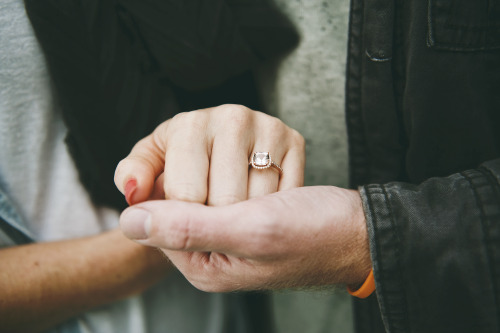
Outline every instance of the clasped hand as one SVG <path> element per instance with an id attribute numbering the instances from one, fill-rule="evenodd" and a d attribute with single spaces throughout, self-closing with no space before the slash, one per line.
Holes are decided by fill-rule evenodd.
<path id="1" fill-rule="evenodd" d="M 358 192 L 329 186 L 319 187 L 302 187 L 305 161 L 304 142 L 302 136 L 276 118 L 236 105 L 224 105 L 218 107 L 179 114 L 159 126 L 153 133 L 136 144 L 129 156 L 120 162 L 115 173 L 115 182 L 132 206 L 123 212 L 120 221 L 124 234 L 139 243 L 160 248 L 193 285 L 204 291 L 221 291 L 282 288 L 339 284 L 355 284 L 363 281 L 371 267 L 368 249 L 367 233 Z M 260 170 L 249 167 L 249 160 L 254 152 L 270 152 L 272 160 L 283 168 L 282 175 L 274 168 Z"/>

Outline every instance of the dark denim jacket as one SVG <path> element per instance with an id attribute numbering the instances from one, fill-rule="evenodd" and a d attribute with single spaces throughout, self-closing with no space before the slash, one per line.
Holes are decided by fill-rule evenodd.
<path id="1" fill-rule="evenodd" d="M 351 11 L 346 109 L 349 133 L 351 182 L 353 187 L 360 186 L 368 227 L 377 293 L 366 300 L 355 300 L 357 332 L 500 332 L 500 125 L 500 2 L 496 0 L 435 0 L 423 1 L 353 0 Z"/>

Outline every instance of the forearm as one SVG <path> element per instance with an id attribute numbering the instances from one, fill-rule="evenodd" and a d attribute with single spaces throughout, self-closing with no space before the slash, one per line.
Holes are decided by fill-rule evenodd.
<path id="1" fill-rule="evenodd" d="M 0 276 L 0 331 L 38 331 L 49 328 L 69 318 L 94 307 L 116 301 L 144 290 L 163 276 L 169 265 L 155 249 L 149 249 L 128 240 L 118 231 L 112 231 L 97 236 L 60 242 L 34 244 L 0 250 L 0 262 L 2 267 Z"/>

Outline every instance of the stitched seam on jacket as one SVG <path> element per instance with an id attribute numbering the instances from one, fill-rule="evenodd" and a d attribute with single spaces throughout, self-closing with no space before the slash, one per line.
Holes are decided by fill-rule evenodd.
<path id="1" fill-rule="evenodd" d="M 381 300 L 380 293 L 383 288 L 376 287 L 375 294 L 371 295 L 368 299 L 362 300 L 355 300 L 355 310 L 357 310 L 355 318 L 355 331 L 361 333 L 390 332 L 386 330 L 386 318 L 382 314 Z M 373 201 L 371 197 L 371 188 L 379 186 L 377 185 L 365 185 L 358 188 L 361 195 L 366 218 L 367 229 L 369 236 L 369 245 L 373 268 L 377 286 L 380 282 L 378 273 L 379 271 L 379 266 L 376 258 L 379 251 L 378 242 L 375 235 L 375 218 L 373 214 Z M 382 330 L 379 330 L 378 322 L 382 325 Z M 374 328 L 376 324 L 378 328 L 375 330 Z"/>
<path id="2" fill-rule="evenodd" d="M 397 308 L 401 310 L 404 313 L 405 321 L 394 317 L 396 314 L 388 309 L 395 307 L 389 307 L 388 304 L 394 304 L 394 302 L 384 302 L 381 308 L 385 315 L 386 319 L 384 321 L 388 333 L 409 332 L 407 316 L 406 297 L 404 296 L 399 296 L 405 300 L 403 301 L 396 301 Z M 391 226 L 394 227 L 394 219 L 391 212 L 391 207 L 387 204 L 388 196 L 386 191 L 382 184 L 375 186 L 368 186 L 364 187 L 368 190 L 369 195 L 367 195 L 371 214 L 374 221 L 374 229 L 378 229 L 380 225 L 379 220 L 380 215 L 385 213 L 376 213 L 374 210 L 372 195 L 379 196 L 383 196 L 385 202 L 383 202 L 387 209 L 389 218 L 391 222 Z M 380 245 L 380 240 L 378 236 L 378 232 L 374 232 L 377 254 L 383 255 L 383 251 Z M 383 275 L 387 275 L 387 268 L 382 265 L 383 259 L 378 259 L 377 263 L 379 267 L 379 272 Z M 377 294 L 382 295 L 387 294 L 387 290 L 378 288 Z M 399 253 L 396 258 L 398 270 L 401 266 L 400 264 Z M 393 237 L 399 240 L 397 236 L 393 232 Z M 399 279 L 400 286 L 402 287 L 401 280 Z M 384 280 L 382 276 L 379 279 Z M 381 287 L 379 283 L 377 287 Z M 384 300 L 388 298 L 383 297 Z"/>
<path id="3" fill-rule="evenodd" d="M 475 183 L 475 179 L 481 176 L 486 177 L 486 176 L 478 171 L 473 170 L 469 171 L 459 173 L 468 181 L 473 192 L 476 203 L 480 210 L 480 216 L 481 226 L 483 233 L 483 237 L 486 249 L 487 260 L 489 264 L 489 268 L 490 276 L 493 286 L 494 290 L 494 297 L 497 314 L 499 310 L 497 295 L 498 286 L 496 284 L 494 268 L 494 261 L 492 257 L 491 245 L 489 241 L 486 236 L 487 235 L 488 225 L 487 221 L 488 217 L 485 211 L 483 202 L 478 191 L 478 187 Z M 499 318 L 497 315 L 497 329 L 499 326 Z M 489 185 L 482 185 L 479 187 L 484 187 Z M 476 172 L 476 175 L 472 174 Z"/>
<path id="4" fill-rule="evenodd" d="M 373 219 L 373 224 L 374 228 L 372 229 L 376 230 L 378 225 L 378 216 L 375 212 L 372 197 L 374 190 L 373 186 L 365 186 L 367 193 L 367 198 L 369 205 L 370 213 Z M 381 254 L 381 250 L 379 237 L 377 232 L 374 232 L 375 241 L 375 245 L 377 253 L 377 258 Z M 384 284 L 378 284 L 377 294 L 384 295 L 384 287 L 380 288 Z M 384 271 L 383 265 L 381 260 L 377 260 L 377 264 L 380 272 Z M 392 321 L 387 319 L 386 323 L 390 326 L 388 328 L 388 332 L 393 332 Z M 382 278 L 379 280 L 383 280 Z M 386 308 L 384 305 L 384 309 Z"/>
<path id="5" fill-rule="evenodd" d="M 351 188 L 361 185 L 367 182 L 368 176 L 371 166 L 371 161 L 369 161 L 367 152 L 366 135 L 364 132 L 364 128 L 361 104 L 363 98 L 362 93 L 363 76 L 362 45 L 363 45 L 362 32 L 364 24 L 363 13 L 363 0 L 355 3 L 359 6 L 354 10 L 355 1 L 352 0 L 349 21 L 349 33 L 346 70 L 348 75 L 345 83 L 346 97 L 344 102 L 346 111 L 345 113 L 348 138 L 349 168 L 349 184 Z M 357 25 L 353 23 L 354 19 L 359 20 Z"/>
<path id="6" fill-rule="evenodd" d="M 396 260 L 397 268 L 400 273 L 397 278 L 399 282 L 402 289 L 404 285 L 401 275 L 402 271 L 400 246 L 401 242 L 398 230 L 393 213 L 393 208 L 387 192 L 386 187 L 382 184 L 382 191 L 386 201 L 388 204 L 389 212 L 389 216 L 393 232 L 393 235 L 395 242 L 396 247 L 395 248 Z M 404 313 L 404 320 L 405 326 L 404 331 L 409 331 L 409 322 L 407 306 L 407 301 L 404 293 L 401 297 L 402 301 L 400 305 L 404 306 L 401 313 Z"/>

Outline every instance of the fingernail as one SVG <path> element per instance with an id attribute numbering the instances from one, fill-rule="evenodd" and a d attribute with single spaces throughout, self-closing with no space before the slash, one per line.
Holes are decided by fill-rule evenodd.
<path id="1" fill-rule="evenodd" d="M 139 208 L 128 208 L 121 214 L 120 221 L 121 229 L 125 236 L 131 239 L 138 240 L 148 239 L 151 226 L 151 215 L 149 211 Z"/>
<path id="2" fill-rule="evenodd" d="M 133 204 L 132 199 L 132 197 L 137 187 L 137 183 L 136 179 L 132 178 L 133 179 L 128 180 L 125 186 L 125 198 L 128 204 L 131 205 Z"/>

